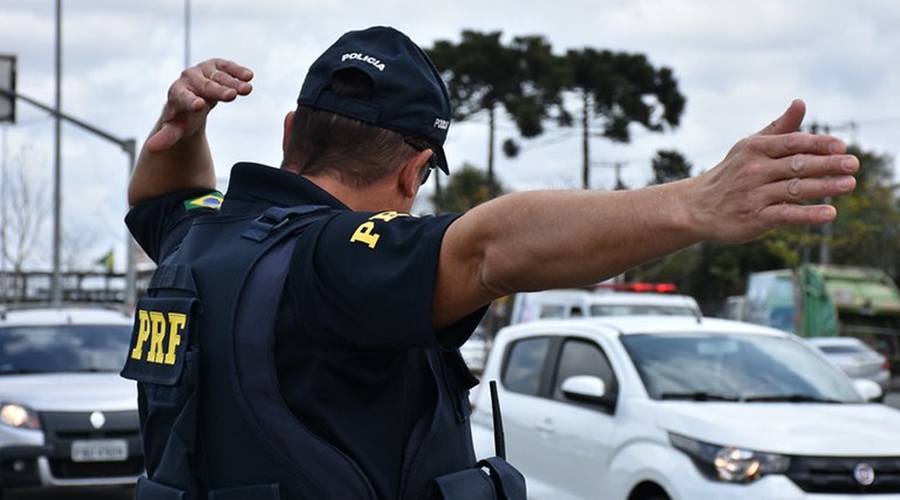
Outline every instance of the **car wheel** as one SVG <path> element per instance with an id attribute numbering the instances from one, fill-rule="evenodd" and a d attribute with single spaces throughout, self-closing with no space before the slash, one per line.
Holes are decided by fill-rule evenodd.
<path id="1" fill-rule="evenodd" d="M 659 486 L 650 484 L 645 484 L 640 486 L 631 493 L 628 500 L 671 500 L 670 498 Z"/>

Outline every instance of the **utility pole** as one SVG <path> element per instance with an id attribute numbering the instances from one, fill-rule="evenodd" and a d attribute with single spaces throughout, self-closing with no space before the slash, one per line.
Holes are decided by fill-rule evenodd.
<path id="1" fill-rule="evenodd" d="M 190 67 L 190 54 L 191 46 L 190 48 L 191 34 L 191 4 L 190 0 L 185 0 L 184 36 L 184 68 Z"/>
<path id="2" fill-rule="evenodd" d="M 622 169 L 626 167 L 628 162 L 621 160 L 616 161 L 602 161 L 594 162 L 594 165 L 602 167 L 613 168 L 615 172 L 615 184 L 612 190 L 618 190 L 626 188 L 624 184 L 622 183 L 621 174 Z M 589 186 L 584 188 L 589 189 Z"/>
<path id="3" fill-rule="evenodd" d="M 849 121 L 844 123 L 835 125 L 814 123 L 807 127 L 809 132 L 813 134 L 818 134 L 820 130 L 825 135 L 830 135 L 834 132 L 839 131 L 849 131 L 850 137 L 849 144 L 856 144 L 857 124 L 855 121 Z M 831 256 L 830 247 L 832 243 L 833 235 L 833 223 L 829 222 L 821 227 L 821 237 L 819 247 L 819 264 L 827 265 L 831 263 Z M 824 199 L 824 203 L 828 204 L 832 204 L 832 198 L 828 197 Z"/>
<path id="4" fill-rule="evenodd" d="M 61 259 L 61 207 L 62 203 L 61 194 L 61 80 L 62 63 L 61 58 L 62 53 L 61 0 L 56 0 L 56 13 L 55 88 L 55 107 L 53 111 L 55 118 L 55 152 L 53 190 L 54 201 L 53 206 L 53 239 L 52 262 L 51 295 L 51 303 L 55 306 L 62 305 L 62 291 L 60 267 Z"/>

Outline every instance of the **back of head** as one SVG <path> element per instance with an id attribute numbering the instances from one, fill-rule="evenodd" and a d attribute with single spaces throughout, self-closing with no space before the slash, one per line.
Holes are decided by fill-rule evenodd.
<path id="1" fill-rule="evenodd" d="M 284 163 L 293 163 L 301 173 L 309 173 L 319 168 L 333 168 L 338 158 L 351 163 L 364 163 L 378 159 L 359 157 L 353 153 L 366 153 L 358 147 L 362 139 L 369 146 L 374 146 L 373 139 L 393 138 L 393 143 L 403 144 L 403 137 L 411 137 L 425 142 L 434 150 L 437 164 L 444 172 L 448 170 L 443 148 L 450 122 L 450 109 L 448 93 L 439 73 L 425 53 L 403 33 L 388 27 L 375 27 L 364 30 L 348 32 L 327 49 L 311 66 L 298 97 L 298 111 Z M 390 147 L 387 143 L 368 152 L 369 157 L 387 153 Z"/>

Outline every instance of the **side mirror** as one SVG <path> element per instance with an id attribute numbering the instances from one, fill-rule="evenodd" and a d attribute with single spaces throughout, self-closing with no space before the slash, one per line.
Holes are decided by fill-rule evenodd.
<path id="1" fill-rule="evenodd" d="M 882 401 L 884 394 L 880 386 L 875 381 L 864 379 L 853 379 L 853 383 L 857 391 L 865 401 Z"/>
<path id="2" fill-rule="evenodd" d="M 561 389 L 564 395 L 569 399 L 580 402 L 595 404 L 607 404 L 606 386 L 603 380 L 596 376 L 582 375 L 578 375 L 567 378 L 562 382 Z"/>

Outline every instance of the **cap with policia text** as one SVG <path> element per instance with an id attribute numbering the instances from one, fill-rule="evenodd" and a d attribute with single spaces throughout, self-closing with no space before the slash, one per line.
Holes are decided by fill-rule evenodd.
<path id="1" fill-rule="evenodd" d="M 301 88 L 297 103 L 302 106 L 325 110 L 398 132 L 425 141 L 434 150 L 437 163 L 442 171 L 450 173 L 443 147 L 451 121 L 449 95 L 440 74 L 423 50 L 402 33 L 393 28 L 378 26 L 362 30 L 345 33 L 312 64 Z M 374 88 L 373 99 L 367 100 L 338 95 L 328 89 L 334 73 L 349 68 L 361 70 L 371 78 Z"/>

